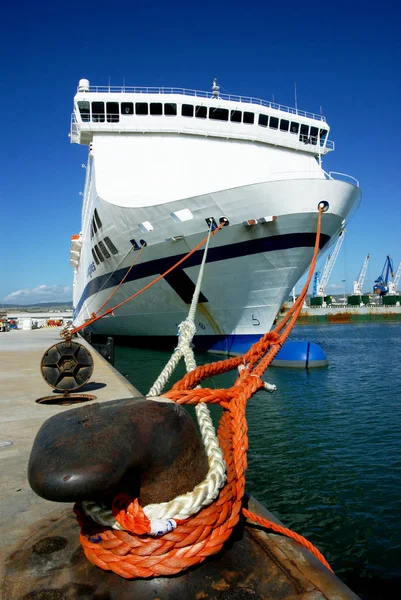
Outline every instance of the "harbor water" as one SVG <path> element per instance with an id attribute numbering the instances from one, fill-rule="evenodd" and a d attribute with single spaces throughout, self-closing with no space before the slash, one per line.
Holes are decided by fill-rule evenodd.
<path id="1" fill-rule="evenodd" d="M 364 600 L 397 598 L 401 596 L 401 369 L 401 323 L 385 323 L 381 324 L 301 326 L 295 328 L 290 339 L 313 341 L 322 346 L 329 359 L 329 367 L 310 371 L 272 368 L 264 375 L 266 380 L 277 385 L 276 394 L 260 392 L 250 400 L 247 411 L 249 438 L 247 489 L 289 527 L 306 537 L 320 549 L 338 576 Z M 116 347 L 115 367 L 145 394 L 171 354 L 163 351 Z M 210 387 L 227 387 L 233 384 L 235 374 L 229 373 L 205 382 Z M 222 358 L 208 354 L 197 354 L 198 365 Z M 173 381 L 185 374 L 182 366 Z M 218 418 L 218 407 L 213 407 L 214 418 Z"/>

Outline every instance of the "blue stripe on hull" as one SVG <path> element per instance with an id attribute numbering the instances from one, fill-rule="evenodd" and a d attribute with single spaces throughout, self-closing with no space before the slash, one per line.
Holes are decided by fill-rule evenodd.
<path id="1" fill-rule="evenodd" d="M 304 247 L 315 247 L 316 233 L 294 233 L 255 239 L 208 249 L 207 263 L 226 260 L 260 253 Z M 85 300 L 100 290 L 104 290 L 118 285 L 128 271 L 129 267 L 117 270 L 113 274 L 108 273 L 97 277 L 87 284 L 74 311 L 74 319 L 78 316 Z M 166 271 L 182 258 L 185 254 L 160 258 L 134 266 L 127 277 L 125 283 L 151 276 L 158 275 Z M 200 265 L 203 257 L 203 249 L 197 251 L 185 261 L 183 269 Z M 321 234 L 320 243 L 320 250 L 324 247 L 330 239 L 329 235 Z"/>

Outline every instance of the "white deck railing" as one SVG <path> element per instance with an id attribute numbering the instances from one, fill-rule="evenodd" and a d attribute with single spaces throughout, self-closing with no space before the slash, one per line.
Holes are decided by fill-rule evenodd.
<path id="1" fill-rule="evenodd" d="M 350 175 L 343 173 L 330 171 L 329 173 L 325 173 L 328 177 L 330 179 L 338 180 L 342 181 L 344 179 L 348 179 L 352 181 L 357 186 L 355 187 L 360 187 L 359 182 L 356 178 Z"/>
<path id="2" fill-rule="evenodd" d="M 120 86 L 90 86 L 88 91 L 91 93 L 110 93 L 149 94 L 180 95 L 217 100 L 227 100 L 233 102 L 240 103 L 255 104 L 276 110 L 325 122 L 326 118 L 322 115 L 317 114 L 273 102 L 266 101 L 256 98 L 237 95 L 225 94 L 220 93 L 216 98 L 212 92 L 200 91 L 182 88 L 166 87 L 142 87 Z M 78 87 L 78 91 L 81 91 Z"/>

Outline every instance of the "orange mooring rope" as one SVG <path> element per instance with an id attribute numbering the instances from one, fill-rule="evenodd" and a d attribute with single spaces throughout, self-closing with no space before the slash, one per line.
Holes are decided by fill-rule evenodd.
<path id="1" fill-rule="evenodd" d="M 74 507 L 82 528 L 80 539 L 86 555 L 91 562 L 106 570 L 111 570 L 126 578 L 172 575 L 201 562 L 221 549 L 242 515 L 267 528 L 291 537 L 308 548 L 331 570 L 328 564 L 318 550 L 301 536 L 256 515 L 243 508 L 242 504 L 245 488 L 248 442 L 245 412 L 247 402 L 255 392 L 264 387 L 262 376 L 287 338 L 302 307 L 315 267 L 319 246 L 322 210 L 319 210 L 315 247 L 307 280 L 299 297 L 285 317 L 272 332 L 265 334 L 245 355 L 201 366 L 184 376 L 165 396 L 180 404 L 209 403 L 219 403 L 224 409 L 219 423 L 218 434 L 219 441 L 227 467 L 227 480 L 216 501 L 189 519 L 179 521 L 176 529 L 160 537 L 148 536 L 148 520 L 137 500 L 120 493 L 113 502 L 113 516 L 127 531 L 120 531 L 98 525 L 85 516 L 79 504 Z M 234 385 L 228 389 L 193 389 L 203 379 L 234 369 L 240 365 L 244 365 Z"/>
<path id="2" fill-rule="evenodd" d="M 120 282 L 110 295 L 108 297 L 106 300 L 93 315 L 93 316 L 97 316 L 108 303 L 114 296 L 120 288 L 128 276 L 134 266 L 139 259 L 143 251 L 146 246 L 142 245 L 134 260 L 129 268 Z"/>
<path id="3" fill-rule="evenodd" d="M 102 315 L 98 314 L 103 307 L 107 304 L 117 291 L 125 280 L 136 262 L 139 258 L 139 255 L 130 267 L 128 271 L 118 285 L 117 288 L 103 304 L 96 313 L 92 313 L 91 317 L 82 324 L 72 329 L 70 333 L 72 335 L 78 332 L 97 321 L 110 314 L 142 293 L 154 285 L 184 262 L 207 242 L 209 236 L 207 236 L 171 267 L 142 288 L 115 306 L 106 310 Z M 222 221 L 210 234 L 210 238 L 218 232 L 226 223 Z M 141 253 L 144 246 L 142 246 L 140 253 Z"/>

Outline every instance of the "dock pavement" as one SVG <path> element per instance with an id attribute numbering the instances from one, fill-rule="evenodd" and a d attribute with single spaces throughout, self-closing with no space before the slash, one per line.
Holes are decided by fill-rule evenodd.
<path id="1" fill-rule="evenodd" d="M 45 420 L 61 411 L 68 410 L 75 406 L 37 404 L 36 400 L 43 397 L 57 395 L 41 376 L 40 367 L 41 358 L 47 349 L 54 344 L 62 341 L 59 334 L 60 327 L 33 330 L 13 330 L 0 333 L 0 541 L 0 564 L 3 571 L 5 559 L 26 537 L 31 528 L 45 516 L 52 520 L 65 513 L 66 504 L 51 503 L 39 497 L 31 490 L 27 478 L 27 467 L 30 453 L 35 436 Z M 94 363 L 94 370 L 90 382 L 78 390 L 77 393 L 89 393 L 97 398 L 86 403 L 99 402 L 142 395 L 104 359 L 90 347 Z M 79 342 L 89 347 L 85 340 L 79 337 Z M 72 504 L 67 506 L 72 511 Z"/>
<path id="2" fill-rule="evenodd" d="M 304 548 L 288 538 L 256 529 L 248 520 L 241 541 L 229 542 L 219 561 L 206 561 L 196 569 L 187 571 L 177 577 L 129 581 L 93 566 L 85 558 L 78 542 L 78 528 L 71 504 L 49 502 L 38 497 L 30 488 L 27 478 L 27 464 L 34 439 L 42 423 L 52 416 L 73 406 L 38 404 L 37 399 L 57 395 L 41 377 L 40 366 L 41 358 L 48 348 L 61 340 L 58 329 L 0 332 L 0 501 L 0 600 L 122 600 L 136 598 L 164 600 L 189 600 L 197 598 L 264 598 L 288 600 L 359 600 L 349 589 Z M 76 392 L 97 396 L 92 402 L 100 402 L 142 395 L 95 351 L 90 348 L 95 363 L 91 381 Z M 276 518 L 250 496 L 248 508 L 276 523 Z"/>

